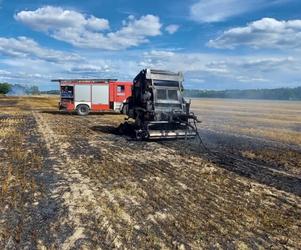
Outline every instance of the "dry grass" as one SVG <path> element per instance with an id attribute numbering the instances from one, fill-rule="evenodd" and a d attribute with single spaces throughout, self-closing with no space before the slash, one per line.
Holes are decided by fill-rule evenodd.
<path id="1" fill-rule="evenodd" d="M 0 248 L 10 244 L 10 238 L 16 248 L 83 249 L 101 248 L 106 249 L 118 248 L 141 249 L 189 249 L 212 248 L 250 249 L 257 248 L 298 248 L 301 243 L 301 211 L 300 184 L 293 182 L 299 180 L 297 167 L 301 160 L 299 153 L 286 148 L 281 151 L 272 147 L 258 150 L 252 144 L 241 147 L 236 141 L 228 140 L 229 146 L 223 143 L 220 154 L 226 154 L 229 148 L 236 150 L 237 146 L 244 157 L 254 160 L 254 165 L 234 164 L 210 161 L 195 143 L 175 142 L 134 142 L 110 133 L 110 128 L 118 126 L 124 117 L 119 115 L 93 115 L 86 117 L 63 115 L 56 112 L 36 112 L 45 109 L 56 111 L 56 98 L 31 97 L 29 98 L 0 98 L 4 116 L 0 120 L 0 151 L 6 160 L 0 164 L 1 209 L 0 224 Z M 254 111 L 259 113 L 258 117 L 253 123 L 254 129 L 253 136 L 269 138 L 266 133 L 260 134 L 261 128 L 256 130 L 258 123 L 264 121 L 267 131 L 284 129 L 290 131 L 288 122 L 282 124 L 276 111 L 278 107 L 282 114 L 289 110 L 288 116 L 294 122 L 293 116 L 298 114 L 298 109 L 289 103 L 273 105 L 267 102 L 255 104 L 258 111 L 250 110 L 248 102 L 233 102 L 205 100 L 193 103 L 193 107 L 202 117 L 204 126 L 212 130 L 229 131 L 233 125 L 233 132 L 246 134 L 251 133 L 239 129 L 246 129 L 241 118 L 251 123 Z M 229 116 L 222 115 L 225 110 Z M 265 124 L 271 120 L 270 127 Z M 231 114 L 232 108 L 237 110 Z"/>
<path id="2" fill-rule="evenodd" d="M 11 97 L 3 96 L 1 97 L 0 98 L 0 103 L 1 113 L 13 112 L 20 111 L 44 110 L 53 110 L 57 108 L 58 106 L 59 97 L 57 96 L 38 96 L 16 97 Z"/>
<path id="3" fill-rule="evenodd" d="M 199 100 L 193 100 L 193 111 L 203 119 L 203 126 L 214 130 L 218 130 L 231 133 L 242 134 L 255 137 L 259 137 L 292 144 L 301 145 L 301 102 L 262 101 L 225 100 L 217 99 L 203 99 Z"/>
<path id="4" fill-rule="evenodd" d="M 4 119 L 0 119 L 1 132 L 0 133 L 0 140 L 1 144 L 6 146 L 1 148 L 1 158 L 3 159 L 0 165 L 0 200 L 1 206 L 0 210 L 1 214 L 0 219 L 0 246 L 2 249 L 7 241 L 20 243 L 21 238 L 32 237 L 23 234 L 28 233 L 26 226 L 28 223 L 28 209 L 29 205 L 35 202 L 34 194 L 37 192 L 36 188 L 37 184 L 33 176 L 33 171 L 40 169 L 42 165 L 42 158 L 26 146 L 26 142 L 29 131 L 24 131 L 29 125 L 25 123 L 31 122 L 26 117 L 20 113 L 15 113 L 8 118 Z"/>

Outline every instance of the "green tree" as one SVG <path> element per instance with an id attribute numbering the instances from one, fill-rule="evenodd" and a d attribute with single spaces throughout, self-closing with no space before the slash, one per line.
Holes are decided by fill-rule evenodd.
<path id="1" fill-rule="evenodd" d="M 221 98 L 244 99 L 256 99 L 279 100 L 301 100 L 301 87 L 294 88 L 289 88 L 267 89 L 260 89 L 238 90 L 223 90 L 219 91 L 209 90 L 191 90 L 189 89 L 185 90 L 185 94 L 187 97 L 202 98 Z"/>
<path id="2" fill-rule="evenodd" d="M 8 83 L 0 83 L 0 94 L 6 94 L 11 90 L 12 86 Z"/>

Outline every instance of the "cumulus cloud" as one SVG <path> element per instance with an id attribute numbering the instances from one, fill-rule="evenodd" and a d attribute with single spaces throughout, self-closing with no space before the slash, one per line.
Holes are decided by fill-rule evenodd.
<path id="1" fill-rule="evenodd" d="M 100 74 L 105 72 L 109 72 L 110 71 L 110 67 L 106 64 L 102 65 L 96 65 L 86 64 L 82 64 L 84 65 L 80 65 L 72 66 L 70 69 L 70 73 L 79 74 L 89 74 L 87 75 L 94 74 Z"/>
<path id="2" fill-rule="evenodd" d="M 176 71 L 183 71 L 185 75 L 185 86 L 192 88 L 222 89 L 233 88 L 253 88 L 287 86 L 291 86 L 301 81 L 300 77 L 301 61 L 298 56 L 264 55 L 240 56 L 209 53 L 199 53 L 164 50 L 155 50 L 147 51 L 135 50 L 114 52 L 110 51 L 92 51 L 94 52 L 80 51 L 82 58 L 80 62 L 76 61 L 67 61 L 63 63 L 59 62 L 49 61 L 31 56 L 15 56 L 11 53 L 11 58 L 5 58 L 0 61 L 0 79 L 7 80 L 16 83 L 27 83 L 29 82 L 42 85 L 50 83 L 50 79 L 65 78 L 117 78 L 121 80 L 132 80 L 135 75 L 143 68 L 155 68 Z"/>
<path id="3" fill-rule="evenodd" d="M 63 62 L 78 61 L 81 57 L 72 53 L 68 53 L 50 49 L 42 48 L 38 43 L 33 40 L 29 38 L 25 37 L 10 38 L 0 37 L 0 53 L 7 56 L 16 57 L 24 57 L 35 58 L 51 62 Z"/>
<path id="4" fill-rule="evenodd" d="M 208 47 L 219 48 L 233 49 L 239 46 L 246 46 L 251 47 L 256 49 L 263 48 L 293 49 L 301 47 L 301 20 L 280 21 L 273 18 L 263 18 L 263 19 L 250 23 L 244 27 L 239 27 L 230 29 L 224 32 L 222 35 L 215 39 L 208 42 Z"/>
<path id="5" fill-rule="evenodd" d="M 49 73 L 53 70 L 49 66 L 49 62 L 43 61 L 33 60 L 26 58 L 19 58 L 16 63 L 16 59 L 12 60 L 8 59 L 7 61 L 3 61 L 0 63 L 1 67 L 6 67 L 6 70 L 0 70 L 0 81 L 7 81 L 11 83 L 28 84 L 34 84 L 41 85 L 49 82 L 54 77 Z"/>
<path id="6" fill-rule="evenodd" d="M 4 70 L 0 70 L 0 79 L 7 79 L 11 77 L 11 75 L 13 75 L 10 71 Z"/>
<path id="7" fill-rule="evenodd" d="M 46 33 L 55 39 L 60 40 L 81 48 L 92 48 L 110 50 L 120 50 L 140 45 L 149 41 L 147 37 L 152 37 L 160 35 L 162 25 L 158 16 L 151 15 L 146 15 L 139 18 L 138 19 L 131 15 L 127 19 L 122 22 L 122 27 L 118 30 L 114 32 L 109 31 L 109 21 L 105 19 L 99 18 L 92 16 L 86 16 L 78 12 L 64 9 L 60 7 L 46 6 L 33 11 L 21 11 L 15 15 L 15 19 L 36 30 Z"/>
<path id="8" fill-rule="evenodd" d="M 265 58 L 259 58 L 244 60 L 241 61 L 240 64 L 241 67 L 249 70 L 254 70 L 254 71 L 258 70 L 262 72 L 266 72 L 280 70 L 283 68 L 291 67 L 291 68 L 295 67 L 296 60 L 292 57 L 267 57 Z"/>
<path id="9" fill-rule="evenodd" d="M 279 4 L 290 0 L 268 0 L 270 1 L 262 0 L 204 0 L 199 0 L 190 7 L 190 18 L 198 22 L 207 23 L 225 21 L 231 17 L 236 16 L 252 11 L 259 9 L 265 8 L 272 5 Z"/>
<path id="10" fill-rule="evenodd" d="M 104 19 L 97 18 L 93 16 L 86 16 L 78 12 L 71 10 L 65 10 L 59 7 L 47 6 L 38 9 L 34 11 L 22 11 L 16 14 L 15 17 L 16 20 L 20 21 L 36 30 L 43 31 L 51 31 L 60 28 L 64 29 L 65 28 L 83 29 L 94 30 L 104 30 L 109 28 L 109 24 L 108 20 Z"/>
<path id="11" fill-rule="evenodd" d="M 175 24 L 172 24 L 167 26 L 166 25 L 165 29 L 169 34 L 173 34 L 177 32 L 179 30 L 180 26 Z"/>
<path id="12" fill-rule="evenodd" d="M 202 53 L 178 53 L 170 51 L 160 50 L 152 50 L 152 51 L 144 53 L 144 57 L 140 64 L 141 66 L 148 67 L 179 71 L 190 72 L 203 72 L 217 74 L 226 74 L 227 70 L 225 66 L 225 62 L 221 60 L 219 56 Z"/>
<path id="13" fill-rule="evenodd" d="M 301 61 L 296 58 L 288 56 L 273 56 L 269 55 L 263 56 L 233 56 L 216 54 L 200 53 L 186 53 L 155 50 L 144 54 L 144 57 L 139 66 L 182 71 L 185 73 L 186 82 L 190 87 L 199 88 L 209 88 L 213 89 L 218 88 L 222 89 L 231 88 L 254 88 L 267 87 L 284 86 L 296 82 L 300 79 L 299 73 L 301 66 Z"/>
<path id="14" fill-rule="evenodd" d="M 175 53 L 171 51 L 157 50 L 152 50 L 148 52 L 143 53 L 145 54 L 143 55 L 147 58 L 162 58 L 171 57 L 175 55 Z"/>

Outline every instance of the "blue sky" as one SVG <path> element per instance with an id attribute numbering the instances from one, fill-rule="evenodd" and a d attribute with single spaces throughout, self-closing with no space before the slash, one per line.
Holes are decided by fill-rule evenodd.
<path id="1" fill-rule="evenodd" d="M 292 87 L 301 85 L 301 0 L 171 0 L 167 1 L 115 0 L 60 1 L 50 0 L 38 1 L 0 0 L 0 81 L 32 85 L 37 85 L 42 89 L 53 89 L 57 86 L 49 80 L 63 78 L 99 78 L 108 77 L 123 80 L 132 80 L 137 73 L 144 68 L 166 69 L 174 71 L 183 71 L 185 75 L 185 84 L 186 88 L 209 89 L 234 89 Z"/>

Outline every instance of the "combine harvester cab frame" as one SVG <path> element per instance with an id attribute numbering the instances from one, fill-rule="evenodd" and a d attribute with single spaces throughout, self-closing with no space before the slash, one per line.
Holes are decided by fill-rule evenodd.
<path id="1" fill-rule="evenodd" d="M 197 134 L 196 122 L 198 121 L 195 115 L 190 112 L 190 102 L 186 101 L 183 95 L 183 82 L 184 80 L 182 72 L 176 73 L 167 71 L 146 69 L 140 72 L 133 81 L 132 95 L 124 105 L 123 112 L 135 121 L 134 127 L 136 138 L 140 140 L 147 139 L 187 139 L 194 138 Z"/>
<path id="2" fill-rule="evenodd" d="M 91 112 L 112 111 L 120 112 L 122 108 L 123 104 L 126 100 L 131 94 L 132 82 L 120 82 L 115 79 L 60 79 L 58 80 L 51 80 L 54 82 L 59 82 L 60 88 L 60 96 L 59 109 L 60 111 L 75 112 L 79 115 L 87 115 Z"/>

